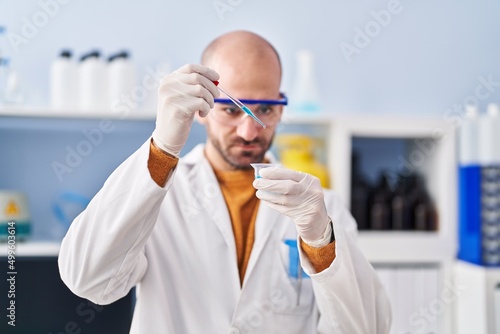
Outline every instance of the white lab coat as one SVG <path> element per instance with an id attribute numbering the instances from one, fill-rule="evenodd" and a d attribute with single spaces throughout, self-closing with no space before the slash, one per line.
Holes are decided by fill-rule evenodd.
<path id="1" fill-rule="evenodd" d="M 333 223 L 336 240 L 336 258 L 330 267 L 316 274 L 306 256 L 300 252 L 302 267 L 311 278 L 302 278 L 299 289 L 299 279 L 288 276 L 289 248 L 283 241 L 298 238 L 293 221 L 262 203 L 260 204 L 255 227 L 255 239 L 242 288 L 239 279 L 235 243 L 228 211 L 212 168 L 204 156 L 202 144 L 198 146 L 178 163 L 176 170 L 164 188 L 159 187 L 151 178 L 147 168 L 149 140 L 143 146 L 115 170 L 85 210 L 75 219 L 62 243 L 59 258 L 60 273 L 63 280 L 74 293 L 98 304 L 111 303 L 126 295 L 132 287 L 136 286 L 137 300 L 131 330 L 134 334 L 155 333 L 208 333 L 212 334 L 227 333 L 326 333 L 365 334 L 388 333 L 391 320 L 390 305 L 376 273 L 356 244 L 356 224 L 335 193 L 327 191 L 325 196 L 328 211 Z"/>

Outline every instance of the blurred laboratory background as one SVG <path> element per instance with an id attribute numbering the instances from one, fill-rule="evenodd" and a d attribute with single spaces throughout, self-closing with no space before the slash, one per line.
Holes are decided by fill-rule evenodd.
<path id="1" fill-rule="evenodd" d="M 186 63 L 199 62 L 201 50 L 214 38 L 222 33 L 236 29 L 247 29 L 263 35 L 279 50 L 284 68 L 283 90 L 288 93 L 294 84 L 296 52 L 301 49 L 310 50 L 315 56 L 318 87 L 327 113 L 390 113 L 440 116 L 455 103 L 461 103 L 479 84 L 479 77 L 499 78 L 498 57 L 500 50 L 497 16 L 500 4 L 495 0 L 477 2 L 444 0 L 439 2 L 401 0 L 342 3 L 323 0 L 307 2 L 225 0 L 215 1 L 128 1 L 84 2 L 71 0 L 57 1 L 58 8 L 51 10 L 50 1 L 27 0 L 23 1 L 1 0 L 0 20 L 3 26 L 16 35 L 11 64 L 19 73 L 20 83 L 28 105 L 44 106 L 49 104 L 48 68 L 63 48 L 72 49 L 76 58 L 96 48 L 106 57 L 122 49 L 129 49 L 140 79 L 147 73 L 147 69 L 166 62 L 174 69 Z M 498 100 L 500 92 L 496 88 L 490 98 L 480 104 Z"/>
<path id="2" fill-rule="evenodd" d="M 81 1 L 73 0 L 0 0 L 0 269 L 7 273 L 9 221 L 16 220 L 19 297 L 18 320 L 22 332 L 60 332 L 79 329 L 84 333 L 128 333 L 133 308 L 134 292 L 118 302 L 103 308 L 72 295 L 59 279 L 56 262 L 60 242 L 73 219 L 81 212 L 115 168 L 149 138 L 154 128 L 157 86 L 162 76 L 188 63 L 199 63 L 202 49 L 217 36 L 233 30 L 248 30 L 266 37 L 279 52 L 283 66 L 282 90 L 290 99 L 272 149 L 284 166 L 317 175 L 323 186 L 338 192 L 358 223 L 360 247 L 377 270 L 392 302 L 394 323 L 391 333 L 460 334 L 500 333 L 500 123 L 500 2 L 492 0 L 473 1 L 385 0 L 344 2 L 321 0 L 314 1 L 212 0 Z M 206 138 L 203 126 L 195 123 L 183 155 Z M 4 320 L 0 325 L 2 334 L 10 329 Z M 8 291 L 7 283 L 1 279 L 0 292 Z M 0 308 L 6 309 L 5 299 L 0 299 Z"/>

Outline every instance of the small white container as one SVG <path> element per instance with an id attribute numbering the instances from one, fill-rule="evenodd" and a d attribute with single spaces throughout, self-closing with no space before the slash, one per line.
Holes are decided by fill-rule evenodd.
<path id="1" fill-rule="evenodd" d="M 479 118 L 479 111 L 476 105 L 467 105 L 465 108 L 465 116 L 459 129 L 458 137 L 459 143 L 459 162 L 460 166 L 475 165 L 479 164 L 478 144 Z"/>
<path id="2" fill-rule="evenodd" d="M 105 112 L 109 111 L 108 97 L 107 70 L 106 64 L 102 60 L 99 51 L 93 51 L 82 56 L 79 66 L 80 88 L 79 109 L 84 112 Z"/>
<path id="3" fill-rule="evenodd" d="M 141 93 L 143 92 L 139 90 L 134 90 L 137 84 L 136 73 L 136 69 L 133 63 L 129 59 L 129 54 L 125 50 L 109 57 L 108 62 L 108 99 L 109 97 L 108 105 L 110 109 L 115 108 L 117 104 L 124 101 L 124 99 L 132 100 L 135 105 L 142 103 L 148 96 Z"/>
<path id="4" fill-rule="evenodd" d="M 58 111 L 72 111 L 76 110 L 78 103 L 78 76 L 77 65 L 72 58 L 72 54 L 70 50 L 63 50 L 58 58 L 52 62 L 50 70 L 50 104 L 52 109 Z"/>
<path id="5" fill-rule="evenodd" d="M 478 136 L 479 140 L 478 144 L 479 160 L 482 166 L 500 165 L 500 107 L 496 104 L 490 103 L 485 114 L 481 115 L 479 119 L 479 125 Z"/>
<path id="6" fill-rule="evenodd" d="M 255 173 L 255 177 L 256 179 L 261 178 L 260 174 L 260 170 L 264 168 L 275 167 L 279 167 L 282 165 L 278 163 L 252 163 L 250 164 L 254 169 Z"/>

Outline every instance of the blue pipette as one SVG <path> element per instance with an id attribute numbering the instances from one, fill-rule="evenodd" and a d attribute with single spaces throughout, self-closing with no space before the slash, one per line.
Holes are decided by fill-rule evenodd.
<path id="1" fill-rule="evenodd" d="M 230 95 L 229 93 L 219 86 L 219 82 L 217 81 L 213 81 L 220 91 L 226 95 L 233 103 L 256 121 L 265 129 L 266 125 L 246 106 L 240 101 L 236 98 Z"/>

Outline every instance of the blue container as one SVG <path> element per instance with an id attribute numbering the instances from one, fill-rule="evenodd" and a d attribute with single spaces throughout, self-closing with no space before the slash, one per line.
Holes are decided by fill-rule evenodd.
<path id="1" fill-rule="evenodd" d="M 500 266 L 500 166 L 488 166 L 468 165 L 470 166 L 459 166 L 459 249 L 458 258 L 465 261 L 484 266 Z"/>
<path id="2" fill-rule="evenodd" d="M 481 215 L 480 211 L 481 207 L 480 199 L 481 189 L 481 167 L 476 165 L 470 165 L 468 166 L 460 166 L 458 173 L 459 177 L 459 247 L 458 258 L 465 261 L 477 264 L 482 264 L 481 219 Z"/>

